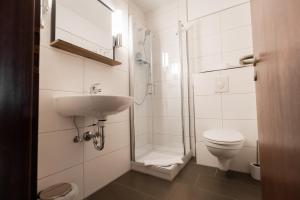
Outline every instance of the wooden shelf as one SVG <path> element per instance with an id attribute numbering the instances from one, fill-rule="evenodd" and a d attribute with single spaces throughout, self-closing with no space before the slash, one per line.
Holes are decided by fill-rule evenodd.
<path id="1" fill-rule="evenodd" d="M 50 44 L 53 47 L 61 49 L 69 52 L 75 54 L 92 59 L 108 65 L 113 66 L 121 65 L 122 63 L 118 61 L 112 59 L 101 55 L 85 49 L 77 46 L 68 42 L 59 39 L 54 41 Z"/>

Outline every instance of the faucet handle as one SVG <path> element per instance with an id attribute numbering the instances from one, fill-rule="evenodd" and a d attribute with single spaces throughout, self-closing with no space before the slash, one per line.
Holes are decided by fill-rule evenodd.
<path id="1" fill-rule="evenodd" d="M 102 92 L 102 88 L 98 87 L 102 84 L 98 83 L 94 83 L 96 84 L 92 84 L 90 87 L 90 94 L 97 94 Z"/>

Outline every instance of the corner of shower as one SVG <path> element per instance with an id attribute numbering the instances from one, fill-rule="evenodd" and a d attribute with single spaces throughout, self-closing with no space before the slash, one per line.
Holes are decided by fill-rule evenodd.
<path id="1" fill-rule="evenodd" d="M 173 64 L 172 67 L 177 66 L 177 70 L 181 72 L 177 80 L 161 80 L 158 76 L 160 70 L 160 66 L 157 62 L 158 58 L 153 53 L 153 33 L 137 20 L 130 16 L 129 25 L 130 44 L 129 51 L 130 79 L 130 94 L 134 99 L 134 104 L 130 111 L 131 162 L 131 166 L 132 170 L 151 175 L 167 180 L 173 180 L 180 171 L 190 159 L 192 155 L 190 148 L 187 150 L 187 146 L 192 146 L 189 144 L 187 145 L 189 134 L 187 133 L 189 129 L 186 125 L 186 118 L 184 107 L 184 86 L 182 74 L 183 69 L 183 59 L 181 59 L 181 38 L 179 42 L 178 57 L 181 62 Z M 178 107 L 180 112 L 173 114 L 167 113 L 161 113 L 160 107 L 169 102 L 175 102 L 176 111 Z M 170 91 L 179 88 L 175 96 L 169 95 L 165 90 L 170 85 Z M 175 123 L 176 127 L 172 127 Z"/>

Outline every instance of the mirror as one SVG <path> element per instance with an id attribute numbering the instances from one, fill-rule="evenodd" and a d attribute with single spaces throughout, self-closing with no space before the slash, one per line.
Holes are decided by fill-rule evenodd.
<path id="1" fill-rule="evenodd" d="M 89 52 L 105 57 L 113 59 L 113 48 L 112 25 L 112 9 L 99 0 L 53 0 L 52 11 L 52 23 L 51 42 L 55 44 L 55 41 L 63 41 L 70 46 L 68 48 L 76 47 L 74 51 L 80 51 L 89 50 L 85 52 L 88 56 Z M 77 54 L 85 56 L 82 52 Z M 59 45 L 52 45 L 56 47 Z M 70 52 L 72 50 L 66 50 Z"/>

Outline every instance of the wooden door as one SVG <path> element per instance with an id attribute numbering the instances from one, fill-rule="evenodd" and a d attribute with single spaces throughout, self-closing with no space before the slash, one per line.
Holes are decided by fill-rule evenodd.
<path id="1" fill-rule="evenodd" d="M 258 116 L 259 136 L 263 194 L 263 200 L 300 200 L 300 0 L 251 0 L 252 21 L 253 27 L 254 52 L 255 56 L 261 58 L 256 68 L 258 78 L 256 83 Z"/>
<path id="2" fill-rule="evenodd" d="M 0 2 L 0 103 L 0 200 L 34 200 L 37 196 L 37 174 L 38 116 L 39 62 L 39 20 L 40 0 L 4 0 Z"/>

